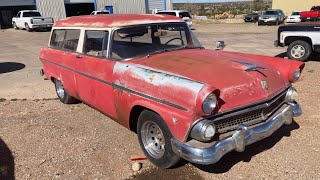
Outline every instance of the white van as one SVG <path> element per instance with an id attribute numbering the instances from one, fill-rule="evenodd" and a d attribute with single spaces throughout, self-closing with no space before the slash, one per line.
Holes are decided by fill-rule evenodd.
<path id="1" fill-rule="evenodd" d="M 187 24 L 190 28 L 192 25 L 192 20 L 191 20 L 192 18 L 188 11 L 184 10 L 167 10 L 163 11 L 159 11 L 155 14 L 162 14 L 171 15 L 182 18 Z"/>

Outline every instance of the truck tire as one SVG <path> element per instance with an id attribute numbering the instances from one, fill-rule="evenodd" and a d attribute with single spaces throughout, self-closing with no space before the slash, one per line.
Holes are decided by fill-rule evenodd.
<path id="1" fill-rule="evenodd" d="M 25 29 L 29 32 L 33 31 L 32 30 L 29 26 L 28 23 L 25 23 Z"/>
<path id="2" fill-rule="evenodd" d="M 17 30 L 19 29 L 14 21 L 12 24 L 14 29 Z"/>
<path id="3" fill-rule="evenodd" d="M 137 129 L 138 139 L 141 147 L 147 157 L 152 163 L 161 168 L 169 168 L 173 167 L 178 164 L 181 159 L 178 155 L 173 152 L 171 144 L 171 138 L 173 137 L 165 122 L 159 115 L 152 111 L 148 110 L 145 110 L 139 115 Z"/>
<path id="4" fill-rule="evenodd" d="M 54 79 L 55 89 L 58 97 L 61 102 L 65 104 L 73 104 L 79 102 L 78 100 L 70 95 L 64 87 L 61 81 L 56 79 Z"/>
<path id="5" fill-rule="evenodd" d="M 312 50 L 311 46 L 308 42 L 300 40 L 299 40 L 292 42 L 288 47 L 287 52 L 287 56 L 291 59 L 304 62 L 308 60 L 308 59 L 311 55 L 312 54 Z"/>

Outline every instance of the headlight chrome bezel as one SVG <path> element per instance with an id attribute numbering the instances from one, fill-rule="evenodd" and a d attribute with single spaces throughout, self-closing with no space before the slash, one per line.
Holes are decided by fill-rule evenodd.
<path id="1" fill-rule="evenodd" d="M 208 120 L 203 120 L 195 124 L 192 128 L 190 135 L 190 137 L 199 141 L 203 142 L 207 142 L 211 140 L 215 135 L 217 131 L 216 132 L 216 127 L 213 123 L 212 121 Z"/>
<path id="2" fill-rule="evenodd" d="M 286 94 L 285 101 L 288 102 L 292 103 L 293 102 L 298 98 L 298 94 L 295 88 L 291 86 L 288 90 Z"/>

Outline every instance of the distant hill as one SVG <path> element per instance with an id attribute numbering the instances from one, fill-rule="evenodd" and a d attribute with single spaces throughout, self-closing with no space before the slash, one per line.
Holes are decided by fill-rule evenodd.
<path id="1" fill-rule="evenodd" d="M 243 14 L 249 13 L 253 11 L 263 11 L 268 9 L 272 7 L 272 0 L 256 0 L 254 1 L 243 1 L 233 2 L 229 2 L 201 3 L 174 3 L 173 6 L 174 9 L 186 10 L 190 12 L 192 15 L 205 16 L 210 17 L 218 14 L 229 13 L 234 15 Z"/>

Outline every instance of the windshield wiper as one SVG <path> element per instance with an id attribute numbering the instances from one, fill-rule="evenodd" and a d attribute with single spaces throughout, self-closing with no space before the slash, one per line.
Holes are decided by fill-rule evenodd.
<path id="1" fill-rule="evenodd" d="M 148 57 L 155 54 L 159 54 L 165 52 L 169 52 L 169 50 L 167 49 L 162 49 L 155 51 L 148 54 L 147 53 L 147 57 Z"/>
<path id="2" fill-rule="evenodd" d="M 148 54 L 147 53 L 147 57 L 151 57 L 149 56 L 156 54 L 160 54 L 164 52 L 169 52 L 178 50 L 189 49 L 196 49 L 201 48 L 199 49 L 204 49 L 204 47 L 200 46 L 189 46 L 183 45 L 185 46 L 182 46 L 178 48 L 166 49 L 162 49 L 152 52 Z"/>

